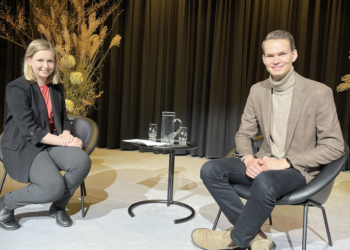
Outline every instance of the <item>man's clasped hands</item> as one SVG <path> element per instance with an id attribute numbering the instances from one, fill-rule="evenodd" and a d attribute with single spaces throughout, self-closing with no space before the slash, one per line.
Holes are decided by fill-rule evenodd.
<path id="1" fill-rule="evenodd" d="M 252 156 L 249 156 L 243 160 L 247 168 L 246 171 L 246 175 L 253 179 L 262 172 L 264 171 L 273 170 L 280 170 L 289 168 L 291 166 L 287 163 L 286 159 L 278 159 L 267 157 L 266 156 L 261 159 L 259 158 L 257 159 Z"/>

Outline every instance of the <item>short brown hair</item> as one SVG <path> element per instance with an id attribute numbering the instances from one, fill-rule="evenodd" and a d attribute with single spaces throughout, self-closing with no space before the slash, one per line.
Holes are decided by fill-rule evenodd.
<path id="1" fill-rule="evenodd" d="M 287 31 L 281 30 L 277 30 L 270 32 L 266 37 L 264 41 L 262 43 L 262 49 L 264 54 L 264 45 L 265 41 L 275 39 L 284 39 L 289 41 L 291 49 L 291 51 L 294 51 L 296 48 L 293 36 Z"/>
<path id="2" fill-rule="evenodd" d="M 36 39 L 38 40 L 33 40 L 29 45 L 26 51 L 26 52 L 23 65 L 23 73 L 26 79 L 31 83 L 33 83 L 37 81 L 36 77 L 35 76 L 31 67 L 27 61 L 27 57 L 31 58 L 38 52 L 44 50 L 50 50 L 53 52 L 54 56 L 54 60 L 55 66 L 54 70 L 49 76 L 47 79 L 47 83 L 51 83 L 56 84 L 59 82 L 59 76 L 58 65 L 56 61 L 56 53 L 54 48 L 51 43 L 43 39 Z"/>

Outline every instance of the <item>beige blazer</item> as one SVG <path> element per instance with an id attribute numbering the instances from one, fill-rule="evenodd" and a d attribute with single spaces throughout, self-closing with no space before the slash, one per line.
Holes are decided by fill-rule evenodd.
<path id="1" fill-rule="evenodd" d="M 332 90 L 324 84 L 307 79 L 296 73 L 290 113 L 289 115 L 285 149 L 287 158 L 291 161 L 294 167 L 301 172 L 308 182 L 321 170 L 324 165 L 341 157 L 344 152 L 344 142 L 337 115 Z M 254 155 L 258 158 L 266 156 L 271 157 L 270 136 L 271 112 L 272 100 L 271 102 L 272 88 L 269 78 L 252 86 L 244 111 L 240 128 L 236 135 L 236 143 L 238 156 L 253 155 L 252 146 L 252 142 L 258 131 L 258 125 L 260 127 L 265 139 L 259 152 Z"/>

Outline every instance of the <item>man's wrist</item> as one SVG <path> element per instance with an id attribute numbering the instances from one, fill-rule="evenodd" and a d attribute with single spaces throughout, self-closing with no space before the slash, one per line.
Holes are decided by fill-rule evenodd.
<path id="1" fill-rule="evenodd" d="M 251 162 L 249 161 L 256 159 L 251 155 L 247 155 L 249 156 L 245 156 L 245 159 L 244 157 L 243 161 L 247 166 L 248 162 Z"/>

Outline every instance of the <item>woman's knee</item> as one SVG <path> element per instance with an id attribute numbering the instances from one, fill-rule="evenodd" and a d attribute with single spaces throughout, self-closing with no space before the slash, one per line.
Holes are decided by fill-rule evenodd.
<path id="1" fill-rule="evenodd" d="M 91 168 L 91 160 L 88 154 L 84 151 L 82 151 L 80 162 L 80 166 L 83 168 L 86 173 L 87 174 L 88 174 Z"/>
<path id="2" fill-rule="evenodd" d="M 41 202 L 42 203 L 46 203 L 55 201 L 61 198 L 64 194 L 66 187 L 63 177 L 62 177 L 59 179 L 51 180 L 49 185 L 41 186 L 42 192 L 40 192 Z"/>
<path id="3" fill-rule="evenodd" d="M 75 151 L 73 155 L 70 160 L 70 164 L 73 168 L 78 169 L 83 172 L 89 172 L 91 167 L 91 160 L 88 154 L 84 151 L 79 148 L 74 148 Z"/>
<path id="4" fill-rule="evenodd" d="M 88 174 L 91 168 L 91 160 L 89 156 L 85 151 L 81 150 L 79 150 L 75 156 L 73 160 L 72 158 L 72 166 L 69 172 L 73 174 L 76 173 L 84 179 Z"/>

